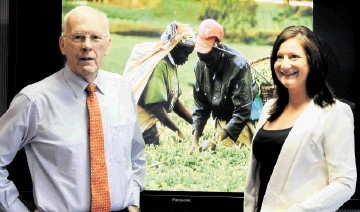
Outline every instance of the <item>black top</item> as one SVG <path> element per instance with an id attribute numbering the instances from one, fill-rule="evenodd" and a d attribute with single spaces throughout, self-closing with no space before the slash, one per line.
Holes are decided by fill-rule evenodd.
<path id="1" fill-rule="evenodd" d="M 253 153 L 256 158 L 260 164 L 260 184 L 258 200 L 257 206 L 257 211 L 260 211 L 264 195 L 265 195 L 266 188 L 269 181 L 275 165 L 283 145 L 289 133 L 292 128 L 290 128 L 279 130 L 267 130 L 260 128 L 253 141 Z"/>

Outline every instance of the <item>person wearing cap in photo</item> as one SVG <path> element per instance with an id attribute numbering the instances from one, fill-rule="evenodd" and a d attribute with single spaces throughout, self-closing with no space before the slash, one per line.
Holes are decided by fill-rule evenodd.
<path id="1" fill-rule="evenodd" d="M 138 108 L 139 118 L 143 133 L 145 144 L 149 144 L 160 145 L 159 138 L 160 135 L 157 123 L 161 123 L 178 134 L 179 139 L 184 139 L 184 134 L 168 114 L 173 111 L 180 117 L 190 124 L 192 124 L 192 118 L 191 113 L 179 99 L 181 93 L 177 71 L 178 66 L 185 64 L 189 56 L 194 51 L 196 35 L 194 30 L 186 24 L 173 21 L 170 25 L 168 25 L 159 42 L 146 42 L 135 46 L 129 59 L 123 75 L 133 81 L 136 99 L 138 100 Z"/>
<path id="2" fill-rule="evenodd" d="M 237 50 L 229 46 L 222 43 L 224 35 L 223 27 L 219 23 L 212 19 L 205 19 L 199 26 L 195 48 L 199 59 L 196 64 L 194 69 L 196 80 L 194 86 L 194 108 L 192 116 L 193 121 L 192 128 L 193 139 L 190 149 L 190 154 L 195 150 L 199 149 L 200 151 L 209 150 L 215 150 L 216 145 L 220 143 L 226 146 L 239 145 L 244 144 L 249 147 L 252 135 L 253 128 L 249 119 L 251 112 L 252 103 L 257 87 L 255 82 L 252 78 L 250 66 L 244 56 Z M 215 121 L 216 130 L 212 139 L 204 141 L 199 148 L 199 139 L 210 116 L 210 113 Z"/>

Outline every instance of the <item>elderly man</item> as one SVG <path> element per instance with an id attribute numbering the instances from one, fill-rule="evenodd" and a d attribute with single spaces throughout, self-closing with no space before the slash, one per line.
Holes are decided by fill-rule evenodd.
<path id="1" fill-rule="evenodd" d="M 39 211 L 118 211 L 122 210 L 131 211 L 140 211 L 140 192 L 145 188 L 145 145 L 142 137 L 134 98 L 131 85 L 118 74 L 104 71 L 99 68 L 104 57 L 109 53 L 111 41 L 108 19 L 104 13 L 94 8 L 87 6 L 78 6 L 67 14 L 64 18 L 64 31 L 59 40 L 60 51 L 66 56 L 66 63 L 65 67 L 52 75 L 21 90 L 13 100 L 8 110 L 0 119 L 0 211 L 28 211 L 25 205 L 20 201 L 17 189 L 13 182 L 8 179 L 9 174 L 6 168 L 21 148 L 25 150 L 33 184 L 33 192 L 35 204 Z"/>

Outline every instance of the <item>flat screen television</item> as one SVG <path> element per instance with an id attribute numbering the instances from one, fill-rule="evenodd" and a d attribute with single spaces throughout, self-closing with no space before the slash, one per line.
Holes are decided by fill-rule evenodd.
<path id="1" fill-rule="evenodd" d="M 158 41 L 160 35 L 168 24 L 174 20 L 189 24 L 195 31 L 203 18 L 208 17 L 216 11 L 221 13 L 222 4 L 227 1 L 217 1 L 218 4 L 210 5 L 212 1 L 192 0 L 116 1 L 86 1 L 57 0 L 46 4 L 46 12 L 37 5 L 24 0 L 10 1 L 10 31 L 8 103 L 19 90 L 26 85 L 44 78 L 59 69 L 63 64 L 63 58 L 58 48 L 57 39 L 61 32 L 62 15 L 77 3 L 94 5 L 105 11 L 110 19 L 113 43 L 112 49 L 102 65 L 105 70 L 122 73 L 134 44 L 146 41 Z M 202 152 L 190 156 L 186 154 L 189 147 L 191 126 L 182 124 L 187 139 L 180 142 L 172 132 L 164 128 L 161 135 L 161 145 L 157 147 L 147 147 L 147 188 L 141 194 L 141 207 L 143 212 L 180 211 L 242 211 L 243 189 L 246 178 L 246 164 L 249 150 L 245 146 L 230 148 L 219 146 L 215 152 Z M 306 25 L 317 33 L 328 43 L 329 51 L 339 63 L 333 64 L 329 80 L 338 96 L 355 103 L 359 102 L 355 90 L 355 71 L 360 65 L 356 59 L 355 38 L 358 33 L 358 28 L 353 21 L 355 7 L 351 2 L 330 0 L 324 1 L 318 0 L 310 1 L 313 6 L 293 6 L 297 3 L 309 3 L 309 1 L 289 1 L 287 5 L 279 4 L 284 1 L 262 1 L 248 1 L 257 5 L 254 17 L 255 25 L 242 23 L 235 27 L 225 18 L 219 21 L 225 27 L 225 38 L 224 43 L 232 45 L 242 52 L 249 62 L 268 56 L 274 39 L 273 35 L 280 31 L 285 25 L 296 24 Z M 24 201 L 32 201 L 31 180 L 26 168 L 26 160 L 21 151 L 9 169 L 10 175 L 17 186 Z M 181 97 L 191 109 L 193 74 L 193 67 L 197 58 L 194 52 L 185 65 L 179 67 L 180 86 L 183 92 Z M 348 209 L 360 209 L 358 185 L 355 195 L 341 208 Z M 40 54 L 45 58 L 46 64 L 40 64 L 38 73 L 25 73 L 27 64 L 38 65 Z M 358 135 L 358 113 L 355 112 L 357 165 L 360 157 Z M 28 42 L 23 35 L 27 33 L 34 41 L 40 39 L 44 45 L 39 46 Z M 116 2 L 129 2 L 122 9 Z M 47 36 L 37 36 L 31 32 L 42 32 Z M 29 17 L 33 17 L 42 24 L 35 24 Z M 109 2 L 111 7 L 106 5 L 98 2 Z M 247 18 L 242 16 L 238 19 L 243 21 Z M 34 51 L 30 54 L 25 52 L 29 49 Z M 303 17 L 295 18 L 294 13 Z M 213 123 L 210 117 L 208 124 Z M 244 29 L 239 31 L 234 29 Z"/>

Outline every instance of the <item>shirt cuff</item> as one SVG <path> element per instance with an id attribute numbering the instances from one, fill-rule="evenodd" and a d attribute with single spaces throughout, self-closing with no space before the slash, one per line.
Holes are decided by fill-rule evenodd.
<path id="1" fill-rule="evenodd" d="M 21 202 L 19 198 L 16 198 L 9 208 L 7 208 L 7 212 L 29 212 L 28 208 Z"/>
<path id="2" fill-rule="evenodd" d="M 140 208 L 140 189 L 137 183 L 135 182 L 131 183 L 134 185 L 132 185 L 133 201 L 133 205 L 139 206 Z"/>

